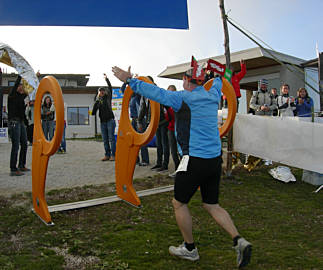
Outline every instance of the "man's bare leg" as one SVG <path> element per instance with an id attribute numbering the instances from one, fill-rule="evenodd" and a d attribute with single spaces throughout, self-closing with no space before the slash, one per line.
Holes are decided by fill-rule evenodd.
<path id="1" fill-rule="evenodd" d="M 203 206 L 213 218 L 223 229 L 229 233 L 232 238 L 233 238 L 239 235 L 239 234 L 230 216 L 226 210 L 222 208 L 219 204 L 208 204 L 204 203 Z"/>
<path id="2" fill-rule="evenodd" d="M 185 242 L 188 243 L 192 243 L 194 242 L 192 232 L 192 218 L 187 205 L 180 202 L 175 199 L 174 198 L 172 202 L 173 204 L 174 210 L 177 223 Z"/>
<path id="3" fill-rule="evenodd" d="M 237 266 L 240 268 L 245 266 L 249 264 L 251 258 L 252 246 L 250 243 L 240 236 L 228 212 L 224 209 L 218 204 L 213 205 L 204 203 L 203 205 L 204 207 L 218 224 L 226 231 L 229 233 L 233 240 L 234 244 L 234 248 L 237 253 Z"/>
<path id="4" fill-rule="evenodd" d="M 177 223 L 185 242 L 178 247 L 174 246 L 170 246 L 169 249 L 170 254 L 178 257 L 184 259 L 195 261 L 199 259 L 198 249 L 195 247 L 192 232 L 192 218 L 190 214 L 189 210 L 186 204 L 181 203 L 174 198 L 172 202 L 174 207 L 175 215 Z"/>

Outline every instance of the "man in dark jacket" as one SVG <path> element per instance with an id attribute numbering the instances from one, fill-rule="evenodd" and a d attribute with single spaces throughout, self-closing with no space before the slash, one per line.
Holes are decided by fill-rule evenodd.
<path id="1" fill-rule="evenodd" d="M 156 165 L 150 169 L 156 171 L 160 172 L 164 172 L 168 170 L 169 157 L 170 153 L 169 144 L 167 133 L 167 127 L 169 123 L 168 122 L 165 117 L 165 113 L 168 109 L 164 105 L 160 104 L 160 116 L 159 123 L 158 127 L 156 131 L 156 140 L 157 154 L 157 158 Z M 153 78 L 151 76 L 147 76 L 153 83 L 155 85 Z"/>
<path id="2" fill-rule="evenodd" d="M 25 104 L 24 100 L 26 97 L 23 87 L 21 83 L 21 78 L 19 75 L 14 86 L 10 91 L 8 95 L 8 124 L 9 132 L 11 135 L 11 140 L 12 144 L 10 160 L 10 176 L 19 176 L 23 175 L 22 171 L 29 171 L 31 170 L 25 167 L 26 162 L 27 148 L 27 139 L 26 128 L 24 123 L 25 117 Z M 18 168 L 17 167 L 17 159 L 19 148 L 20 143 L 20 150 Z"/>
<path id="3" fill-rule="evenodd" d="M 98 95 L 92 110 L 92 115 L 96 114 L 97 110 L 99 110 L 99 114 L 101 125 L 101 129 L 102 137 L 104 144 L 105 152 L 105 156 L 100 160 L 105 161 L 109 160 L 114 162 L 115 158 L 116 145 L 115 136 L 115 128 L 116 126 L 112 109 L 112 87 L 110 82 L 104 73 L 105 79 L 108 85 L 108 89 L 107 90 L 103 88 L 99 88 Z"/>

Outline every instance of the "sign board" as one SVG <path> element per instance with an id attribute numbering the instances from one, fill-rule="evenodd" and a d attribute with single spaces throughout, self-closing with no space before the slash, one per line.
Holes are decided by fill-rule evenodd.
<path id="1" fill-rule="evenodd" d="M 0 25 L 31 26 L 96 26 L 129 27 L 160 28 L 188 29 L 187 0 L 164 0 L 142 1 L 124 0 L 120 1 L 110 0 L 101 1 L 85 0 L 57 0 L 53 1 L 45 0 L 35 0 L 31 1 L 21 0 L 1 0 L 0 9 Z"/>
<path id="2" fill-rule="evenodd" d="M 122 91 L 119 89 L 113 89 L 112 98 L 112 108 L 114 115 L 116 124 L 115 133 L 116 134 L 118 133 L 118 129 L 119 125 L 121 112 L 123 95 Z"/>
<path id="3" fill-rule="evenodd" d="M 8 133 L 8 128 L 0 128 L 0 143 L 7 143 L 9 142 Z"/>

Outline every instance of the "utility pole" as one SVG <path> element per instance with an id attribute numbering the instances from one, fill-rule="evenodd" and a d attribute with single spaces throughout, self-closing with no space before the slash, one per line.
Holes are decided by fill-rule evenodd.
<path id="1" fill-rule="evenodd" d="M 322 112 L 323 110 L 323 89 L 322 85 L 323 83 L 323 52 L 319 53 L 318 54 L 318 73 L 319 79 L 318 77 L 319 84 L 320 100 L 320 112 Z"/>
<path id="2" fill-rule="evenodd" d="M 3 126 L 3 121 L 2 116 L 3 118 L 2 114 L 3 110 L 3 95 L 2 80 L 2 71 L 0 67 L 0 128 L 4 127 Z"/>
<path id="3" fill-rule="evenodd" d="M 224 45 L 225 49 L 226 67 L 230 69 L 231 69 L 230 51 L 229 44 L 229 35 L 228 30 L 226 17 L 224 5 L 224 0 L 219 0 L 219 6 L 221 11 L 221 15 L 223 23 L 224 35 Z"/>
<path id="4" fill-rule="evenodd" d="M 223 23 L 224 35 L 225 59 L 226 57 L 226 68 L 231 69 L 230 51 L 229 44 L 229 36 L 225 11 L 224 4 L 224 0 L 219 0 L 219 6 L 221 11 L 221 15 Z M 231 129 L 228 133 L 227 138 L 227 159 L 226 172 L 226 176 L 231 176 L 232 170 L 232 161 L 233 141 L 233 136 L 232 127 Z"/>

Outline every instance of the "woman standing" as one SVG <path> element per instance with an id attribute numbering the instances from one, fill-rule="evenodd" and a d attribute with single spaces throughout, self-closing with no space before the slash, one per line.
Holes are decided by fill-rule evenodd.
<path id="1" fill-rule="evenodd" d="M 55 108 L 53 104 L 50 96 L 46 96 L 43 103 L 41 111 L 42 125 L 43 130 L 45 138 L 50 141 L 54 135 L 54 122 L 55 112 Z"/>
<path id="2" fill-rule="evenodd" d="M 302 117 L 311 117 L 313 106 L 313 102 L 312 98 L 308 96 L 308 93 L 306 89 L 304 88 L 299 88 L 299 90 L 297 92 L 297 98 L 295 102 L 296 104 L 296 110 L 297 116 Z"/>
<path id="3" fill-rule="evenodd" d="M 294 102 L 295 100 L 295 98 L 289 96 L 289 85 L 287 84 L 283 84 L 281 87 L 281 95 L 277 97 L 277 102 L 279 113 L 279 114 L 281 117 L 290 116 L 294 117 L 294 111 L 296 108 L 296 106 Z"/>

